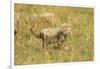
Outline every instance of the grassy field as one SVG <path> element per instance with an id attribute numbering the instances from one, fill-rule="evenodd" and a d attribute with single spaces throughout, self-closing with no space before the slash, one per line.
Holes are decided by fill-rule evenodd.
<path id="1" fill-rule="evenodd" d="M 17 33 L 14 40 L 15 40 L 14 55 L 14 61 L 15 65 L 20 65 L 33 64 L 37 64 L 54 63 L 72 62 L 89 61 L 93 61 L 94 59 L 94 10 L 93 8 L 89 8 L 69 7 L 63 7 L 53 6 L 37 5 L 19 4 L 15 4 L 14 8 L 15 16 L 15 20 L 18 20 L 18 24 L 14 24 L 16 30 L 17 28 Z M 42 42 L 41 40 L 36 38 L 35 36 L 31 34 L 30 29 L 31 26 L 33 28 L 33 32 L 38 32 L 42 29 L 46 27 L 51 27 L 49 28 L 56 27 L 57 27 L 63 23 L 68 23 L 72 25 L 71 27 L 72 29 L 72 37 L 68 37 L 66 40 L 66 45 L 68 46 L 68 50 L 64 50 L 62 49 L 58 50 L 58 49 L 49 48 L 49 51 L 53 53 L 51 54 L 46 54 L 43 48 L 42 47 Z M 55 14 L 54 15 L 53 17 L 46 18 L 49 19 L 45 21 L 45 19 L 41 18 L 34 17 L 35 14 L 47 13 L 49 13 L 47 12 Z M 35 26 L 36 25 L 38 26 Z"/>

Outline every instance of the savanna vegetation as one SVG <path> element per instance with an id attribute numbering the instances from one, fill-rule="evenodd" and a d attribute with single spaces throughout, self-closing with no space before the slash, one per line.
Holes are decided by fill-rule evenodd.
<path id="1" fill-rule="evenodd" d="M 91 61 L 95 60 L 94 59 L 94 9 L 92 8 L 88 8 L 74 7 L 56 6 L 39 5 L 25 4 L 15 4 L 14 7 L 14 28 L 15 32 L 14 43 L 14 61 L 15 65 L 20 65 L 33 64 L 37 64 L 54 63 L 71 62 Z M 55 46 L 51 44 L 50 48 L 49 49 L 50 54 L 46 54 L 43 48 L 42 47 L 42 43 L 41 39 L 36 38 L 32 33 L 31 34 L 30 28 L 32 28 L 33 33 L 36 33 L 40 31 L 44 28 L 52 28 L 60 26 L 60 25 L 64 23 L 66 23 L 71 24 L 72 34 L 70 38 L 70 36 L 66 38 L 66 45 L 68 48 L 67 50 L 61 49 L 56 49 L 52 47 Z M 43 13 L 51 13 L 54 15 L 50 16 L 43 17 L 37 16 Z"/>

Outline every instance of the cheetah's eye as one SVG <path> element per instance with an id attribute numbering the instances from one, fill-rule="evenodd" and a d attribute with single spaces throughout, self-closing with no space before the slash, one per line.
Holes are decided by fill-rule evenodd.
<path id="1" fill-rule="evenodd" d="M 69 31 L 71 31 L 71 28 L 69 28 Z"/>

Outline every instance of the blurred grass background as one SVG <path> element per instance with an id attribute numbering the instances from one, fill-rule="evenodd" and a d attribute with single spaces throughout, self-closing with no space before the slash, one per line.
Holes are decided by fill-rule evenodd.
<path id="1" fill-rule="evenodd" d="M 90 61 L 92 61 L 94 60 L 94 9 L 92 8 L 87 8 L 75 7 L 53 6 L 41 5 L 23 4 L 15 4 L 14 7 L 15 21 L 18 20 L 18 24 L 14 24 L 15 29 L 17 29 L 17 33 L 14 40 L 15 40 L 14 60 L 15 65 L 36 64 L 55 63 L 70 62 Z M 49 54 L 46 55 L 44 49 L 42 47 L 42 43 L 40 39 L 35 38 L 35 36 L 31 34 L 30 29 L 31 26 L 33 28 L 33 32 L 38 32 L 42 29 L 48 27 L 57 27 L 63 23 L 65 22 L 66 23 L 70 23 L 72 26 L 72 37 L 68 37 L 66 40 L 66 45 L 68 46 L 68 50 L 66 51 L 62 49 L 60 50 L 55 49 L 51 48 L 49 48 L 49 51 L 53 53 L 51 55 Z M 34 17 L 34 14 L 49 13 L 47 12 L 52 13 L 55 15 L 52 17 L 48 18 L 48 20 L 42 18 L 36 17 Z"/>

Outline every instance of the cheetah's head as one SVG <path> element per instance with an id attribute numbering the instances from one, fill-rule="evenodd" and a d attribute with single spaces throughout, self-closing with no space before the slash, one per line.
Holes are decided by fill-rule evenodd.
<path id="1" fill-rule="evenodd" d="M 71 29 L 71 25 L 66 23 L 62 24 L 60 27 L 60 31 L 64 36 L 71 35 L 72 34 Z"/>

